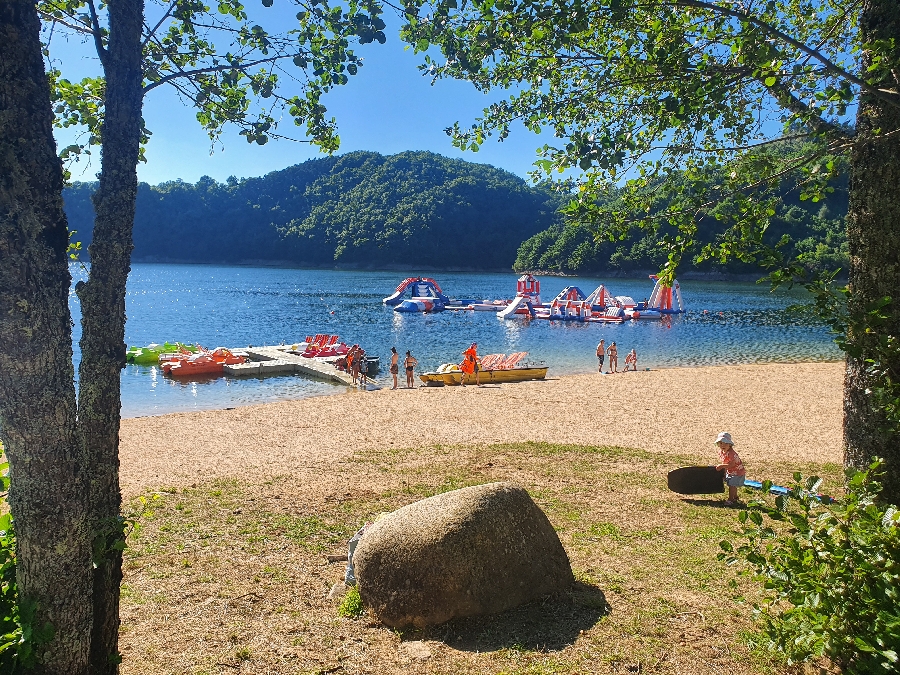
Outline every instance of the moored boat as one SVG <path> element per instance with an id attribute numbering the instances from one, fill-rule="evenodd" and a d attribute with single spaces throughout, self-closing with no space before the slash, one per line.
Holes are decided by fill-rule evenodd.
<path id="1" fill-rule="evenodd" d="M 505 354 L 489 354 L 479 359 L 481 364 L 478 380 L 481 384 L 528 381 L 544 379 L 549 368 L 542 363 L 525 363 L 524 359 L 528 352 L 518 352 L 507 357 Z M 464 373 L 457 364 L 444 364 L 435 371 L 420 374 L 420 379 L 428 386 L 458 385 L 463 384 L 463 377 L 465 385 L 476 384 L 476 377 L 474 373 Z"/>
<path id="2" fill-rule="evenodd" d="M 479 378 L 481 384 L 516 382 L 545 379 L 549 366 L 524 366 L 502 370 L 481 370 Z M 419 377 L 427 386 L 461 385 L 464 372 L 457 370 L 452 371 L 423 373 Z M 465 385 L 476 384 L 475 374 L 466 374 Z"/>
<path id="3" fill-rule="evenodd" d="M 163 344 L 151 344 L 144 347 L 131 346 L 126 353 L 126 363 L 142 365 L 158 365 L 160 355 L 170 353 L 185 351 L 196 353 L 198 348 L 178 342 L 172 343 L 167 341 Z"/>
<path id="4" fill-rule="evenodd" d="M 224 365 L 234 365 L 246 362 L 246 357 L 236 355 L 228 349 L 218 347 L 218 349 L 167 361 L 161 365 L 164 374 L 176 377 L 187 377 L 195 375 L 215 375 L 224 374 Z"/>

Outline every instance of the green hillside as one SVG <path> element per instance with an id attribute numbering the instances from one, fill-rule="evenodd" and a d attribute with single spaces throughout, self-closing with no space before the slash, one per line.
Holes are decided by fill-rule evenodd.
<path id="1" fill-rule="evenodd" d="M 560 222 L 558 195 L 530 187 L 516 175 L 489 166 L 457 160 L 426 152 L 404 152 L 390 157 L 371 152 L 354 152 L 342 156 L 316 159 L 260 177 L 219 183 L 205 176 L 195 184 L 176 181 L 153 186 L 140 184 L 134 235 L 134 261 L 273 263 L 315 266 L 404 267 L 458 268 L 484 270 L 511 268 L 521 241 Z M 95 184 L 79 183 L 66 190 L 65 197 L 70 226 L 85 245 L 89 244 L 92 215 L 90 199 Z"/>
<path id="2" fill-rule="evenodd" d="M 664 224 L 656 235 L 638 231 L 622 241 L 597 240 L 589 227 L 561 221 L 524 241 L 518 252 L 513 269 L 569 274 L 625 275 L 659 270 L 666 259 L 666 253 L 660 242 L 667 229 Z M 837 185 L 827 204 L 801 202 L 794 191 L 785 188 L 780 206 L 771 220 L 766 238 L 767 242 L 773 244 L 787 234 L 792 242 L 785 251 L 795 254 L 811 269 L 847 269 L 848 257 L 844 220 L 847 210 L 846 179 Z M 756 274 L 760 269 L 752 264 L 735 261 L 722 265 L 715 261 L 700 262 L 685 259 L 682 270 L 728 274 Z M 700 220 L 698 228 L 698 250 L 703 244 L 715 242 L 723 225 L 712 218 Z M 614 198 L 608 206 L 615 211 L 617 202 Z"/>
<path id="3" fill-rule="evenodd" d="M 390 157 L 371 152 L 354 152 L 341 156 L 316 159 L 259 177 L 219 183 L 205 176 L 195 184 L 175 181 L 153 186 L 140 184 L 134 235 L 134 261 L 282 264 L 303 266 L 379 268 L 383 269 L 448 268 L 478 270 L 526 270 L 568 274 L 626 275 L 658 270 L 666 256 L 659 243 L 665 227 L 656 235 L 640 233 L 619 241 L 597 241 L 588 227 L 565 222 L 558 212 L 566 198 L 549 190 L 532 187 L 510 172 L 426 152 L 404 152 Z M 844 229 L 846 181 L 836 186 L 827 206 L 800 201 L 788 190 L 767 234 L 772 242 L 789 234 L 794 251 L 811 267 L 846 269 L 847 251 Z M 90 198 L 95 184 L 78 183 L 65 191 L 66 209 L 77 239 L 88 245 L 93 216 Z M 755 273 L 759 269 L 741 262 L 685 264 L 681 269 L 730 274 Z M 712 242 L 720 225 L 711 220 L 700 223 L 699 241 Z"/>

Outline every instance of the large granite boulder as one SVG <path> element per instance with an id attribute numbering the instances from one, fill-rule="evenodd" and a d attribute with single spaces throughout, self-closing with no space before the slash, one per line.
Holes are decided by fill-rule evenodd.
<path id="1" fill-rule="evenodd" d="M 573 580 L 569 560 L 549 520 L 524 489 L 509 483 L 493 483 L 453 491 L 416 502 L 387 515 L 370 527 L 360 541 L 353 558 L 361 598 L 383 623 L 393 627 L 424 627 L 439 624 L 453 618 L 502 612 L 528 601 L 569 587 Z"/>

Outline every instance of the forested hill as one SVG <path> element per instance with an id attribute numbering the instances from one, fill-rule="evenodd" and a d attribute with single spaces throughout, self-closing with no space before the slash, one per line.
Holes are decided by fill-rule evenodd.
<path id="1" fill-rule="evenodd" d="M 406 152 L 386 157 L 374 152 L 354 152 L 341 156 L 316 159 L 257 178 L 231 179 L 223 184 L 204 176 L 195 185 L 179 181 L 139 186 L 134 234 L 134 261 L 256 263 L 413 269 L 417 267 L 474 269 L 479 270 L 510 269 L 523 240 L 558 223 L 559 197 L 548 191 L 530 187 L 520 178 L 503 170 L 425 152 Z M 93 215 L 90 197 L 96 184 L 78 183 L 65 191 L 66 209 L 76 240 L 89 244 Z"/>
<path id="2" fill-rule="evenodd" d="M 666 260 L 667 252 L 661 244 L 662 236 L 669 230 L 663 225 L 657 234 L 638 231 L 623 240 L 598 240 L 591 229 L 583 225 L 560 222 L 525 240 L 519 250 L 514 266 L 515 270 L 542 271 L 546 273 L 618 275 L 626 276 L 659 270 Z M 800 202 L 796 191 L 785 189 L 781 196 L 782 201 L 770 223 L 764 240 L 772 245 L 787 234 L 791 242 L 784 252 L 796 256 L 807 268 L 821 270 L 847 269 L 849 261 L 845 224 L 847 209 L 847 181 L 845 177 L 834 185 L 834 192 L 825 203 Z M 760 274 L 760 268 L 754 264 L 733 260 L 724 265 L 714 261 L 697 262 L 686 258 L 680 268 L 685 271 L 731 275 Z M 717 241 L 723 225 L 712 218 L 705 218 L 698 223 L 697 239 L 700 245 Z M 614 210 L 618 202 L 614 200 L 608 205 Z"/>

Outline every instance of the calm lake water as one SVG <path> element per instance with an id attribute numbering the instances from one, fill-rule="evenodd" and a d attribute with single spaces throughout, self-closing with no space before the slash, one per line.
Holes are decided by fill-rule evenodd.
<path id="1" fill-rule="evenodd" d="M 641 368 L 747 363 L 836 360 L 841 357 L 826 328 L 787 308 L 803 300 L 800 292 L 771 294 L 765 284 L 714 282 L 681 282 L 687 313 L 674 318 L 669 326 L 653 321 L 608 325 L 534 321 L 526 326 L 520 319 L 504 321 L 489 312 L 445 312 L 433 315 L 396 313 L 380 303 L 406 275 L 391 272 L 331 271 L 191 265 L 135 264 L 128 284 L 126 338 L 128 346 L 169 341 L 198 342 L 208 347 L 294 343 L 313 333 L 335 333 L 381 357 L 381 378 L 386 378 L 391 345 L 414 352 L 422 370 L 461 359 L 460 352 L 473 341 L 479 343 L 479 353 L 527 351 L 550 366 L 549 376 L 596 371 L 595 347 L 601 337 L 618 343 L 622 365 L 626 351 L 636 347 Z M 293 376 L 258 379 L 221 378 L 192 382 L 174 381 L 163 377 L 157 368 L 128 365 L 122 376 L 122 415 L 129 417 L 193 410 L 222 408 L 340 392 L 340 386 Z M 450 297 L 490 299 L 514 297 L 516 274 L 437 273 L 433 275 Z M 577 285 L 587 294 L 603 282 L 617 294 L 642 299 L 651 294 L 652 280 L 541 277 L 542 296 L 546 303 L 567 285 Z M 80 334 L 78 301 L 71 292 L 76 344 Z M 83 267 L 72 265 L 73 281 L 85 278 Z"/>

